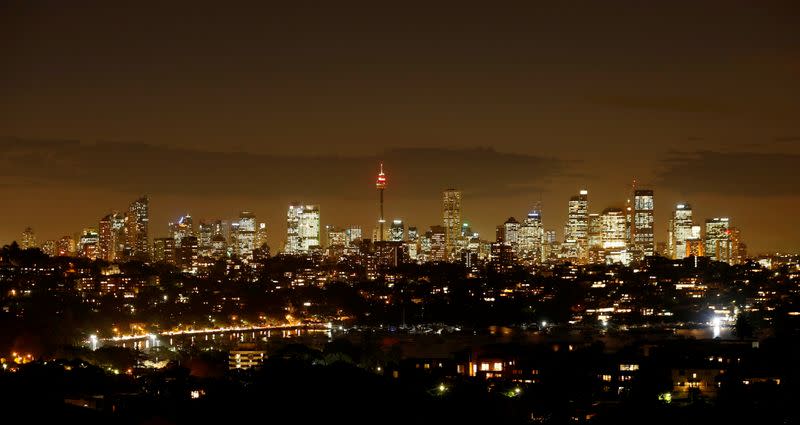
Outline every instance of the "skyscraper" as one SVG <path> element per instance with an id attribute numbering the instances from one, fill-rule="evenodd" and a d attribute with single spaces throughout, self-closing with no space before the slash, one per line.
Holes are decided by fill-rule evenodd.
<path id="1" fill-rule="evenodd" d="M 682 259 L 687 256 L 686 245 L 686 240 L 692 238 L 693 234 L 692 229 L 693 225 L 692 210 L 690 204 L 677 204 L 673 212 L 673 216 L 670 221 L 669 234 L 669 251 L 673 259 Z"/>
<path id="2" fill-rule="evenodd" d="M 251 211 L 242 211 L 239 216 L 236 246 L 236 253 L 244 260 L 248 261 L 253 259 L 253 250 L 255 249 L 256 229 L 256 217 Z"/>
<path id="3" fill-rule="evenodd" d="M 544 231 L 541 219 L 541 211 L 538 206 L 529 212 L 520 227 L 518 241 L 520 257 L 531 261 L 538 262 L 542 262 L 542 244 L 544 236 Z"/>
<path id="4" fill-rule="evenodd" d="M 197 230 L 198 240 L 198 255 L 205 257 L 211 257 L 213 252 L 212 245 L 212 239 L 214 235 L 214 227 L 211 223 L 207 223 L 203 221 L 201 221 L 198 226 L 198 232 Z"/>
<path id="5" fill-rule="evenodd" d="M 155 262 L 162 262 L 174 265 L 176 262 L 176 253 L 175 242 L 172 237 L 167 237 L 165 238 L 154 238 L 153 245 L 152 260 Z"/>
<path id="6" fill-rule="evenodd" d="M 655 255 L 654 235 L 654 200 L 653 191 L 648 189 L 634 189 L 633 218 L 631 225 L 631 237 L 633 245 L 645 256 L 651 256 Z"/>
<path id="7" fill-rule="evenodd" d="M 509 217 L 500 228 L 497 237 L 497 242 L 502 242 L 512 247 L 512 250 L 516 251 L 518 248 L 520 224 L 514 217 Z"/>
<path id="8" fill-rule="evenodd" d="M 462 223 L 462 192 L 455 189 L 448 189 L 443 192 L 443 225 L 445 236 L 446 257 L 449 257 L 454 251 L 461 233 Z"/>
<path id="9" fill-rule="evenodd" d="M 100 219 L 98 230 L 98 258 L 110 262 L 115 259 L 114 234 L 112 214 L 109 214 Z"/>
<path id="10" fill-rule="evenodd" d="M 379 193 L 379 220 L 378 241 L 383 241 L 385 236 L 384 229 L 385 220 L 384 217 L 384 191 L 387 185 L 387 179 L 385 174 L 383 170 L 383 163 L 380 164 L 380 170 L 376 182 L 376 187 Z"/>
<path id="11" fill-rule="evenodd" d="M 363 236 L 362 234 L 362 230 L 360 226 L 349 226 L 345 231 L 345 246 L 349 246 L 353 243 L 361 240 Z"/>
<path id="12" fill-rule="evenodd" d="M 99 236 L 97 229 L 91 228 L 85 228 L 80 236 L 78 246 L 78 254 L 82 257 L 92 259 L 92 260 L 97 259 L 98 252 Z"/>
<path id="13" fill-rule="evenodd" d="M 443 262 L 448 260 L 447 243 L 446 244 L 447 236 L 447 229 L 442 226 L 431 226 L 430 231 L 426 233 L 426 236 L 429 240 L 429 256 L 428 260 L 431 261 Z"/>
<path id="14" fill-rule="evenodd" d="M 716 261 L 722 261 L 726 262 L 730 261 L 731 255 L 730 225 L 728 217 L 718 217 L 705 220 L 705 255 Z"/>
<path id="15" fill-rule="evenodd" d="M 578 254 L 579 258 L 583 258 L 587 255 L 588 245 L 588 190 L 580 190 L 578 195 L 571 197 L 568 206 L 568 217 L 565 229 L 565 241 L 569 242 L 574 241 L 578 248 Z"/>
<path id="16" fill-rule="evenodd" d="M 285 252 L 289 254 L 306 254 L 314 248 L 319 247 L 320 243 L 320 211 L 318 205 L 312 205 L 290 204 L 287 214 L 287 236 Z"/>
<path id="17" fill-rule="evenodd" d="M 175 243 L 176 247 L 180 247 L 182 239 L 185 237 L 195 235 L 194 231 L 193 220 L 191 215 L 187 214 L 180 217 L 177 222 L 173 222 L 169 224 L 170 233 Z"/>
<path id="18" fill-rule="evenodd" d="M 737 227 L 730 227 L 731 257 L 729 262 L 732 264 L 743 264 L 747 257 L 747 249 L 746 244 L 742 241 L 740 229 Z"/>
<path id="19" fill-rule="evenodd" d="M 405 240 L 405 227 L 403 221 L 399 219 L 394 219 L 390 227 L 390 241 L 400 242 Z"/>
<path id="20" fill-rule="evenodd" d="M 597 213 L 591 213 L 588 217 L 588 224 L 587 243 L 590 249 L 594 248 L 598 248 L 602 247 L 603 239 L 603 223 L 601 215 Z"/>
<path id="21" fill-rule="evenodd" d="M 26 227 L 23 232 L 22 235 L 20 246 L 21 249 L 28 249 L 37 247 L 36 237 L 34 232 L 31 227 Z"/>
<path id="22" fill-rule="evenodd" d="M 126 218 L 126 236 L 125 249 L 129 258 L 141 261 L 147 261 L 149 258 L 149 238 L 148 234 L 149 228 L 149 200 L 147 195 L 136 200 L 130 204 Z"/>
<path id="23" fill-rule="evenodd" d="M 626 219 L 624 211 L 619 208 L 606 208 L 600 216 L 601 228 L 601 241 L 603 249 L 623 249 L 627 246 L 626 231 Z"/>

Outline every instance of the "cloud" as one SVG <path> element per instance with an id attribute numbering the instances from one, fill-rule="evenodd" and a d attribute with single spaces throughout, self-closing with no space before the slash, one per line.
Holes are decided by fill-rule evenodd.
<path id="1" fill-rule="evenodd" d="M 690 114 L 705 113 L 726 113 L 731 111 L 730 106 L 725 103 L 708 98 L 696 96 L 664 95 L 654 95 L 617 95 L 595 96 L 587 98 L 590 103 L 628 110 L 637 110 L 651 112 L 686 113 Z"/>
<path id="2" fill-rule="evenodd" d="M 780 144 L 791 144 L 800 143 L 800 136 L 785 136 L 781 137 L 777 137 L 773 138 L 773 142 Z"/>
<path id="3" fill-rule="evenodd" d="M 663 168 L 658 172 L 657 179 L 658 186 L 669 188 L 684 193 L 708 193 L 738 196 L 738 195 L 755 197 L 797 195 L 797 183 L 800 179 L 800 155 L 790 154 L 766 153 L 698 151 L 696 152 L 674 152 L 662 162 Z"/>
<path id="4" fill-rule="evenodd" d="M 139 193 L 207 196 L 244 195 L 268 198 L 285 197 L 334 197 L 355 199 L 374 195 L 362 188 L 371 186 L 379 161 L 386 163 L 390 189 L 398 196 L 410 198 L 426 198 L 439 195 L 443 188 L 455 186 L 474 198 L 539 192 L 545 183 L 566 172 L 568 163 L 559 159 L 495 151 L 490 148 L 457 149 L 403 148 L 388 149 L 379 155 L 349 156 L 284 156 L 237 152 L 215 152 L 138 143 L 64 141 L 0 138 L 0 175 L 7 181 L 24 182 L 29 185 L 63 184 Z"/>

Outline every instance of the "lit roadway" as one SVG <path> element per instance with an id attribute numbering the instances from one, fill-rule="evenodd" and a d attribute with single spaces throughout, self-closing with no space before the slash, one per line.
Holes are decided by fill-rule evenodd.
<path id="1" fill-rule="evenodd" d="M 144 340 L 155 337 L 162 336 L 169 337 L 187 335 L 197 335 L 217 333 L 237 332 L 260 331 L 296 329 L 316 330 L 325 331 L 332 329 L 330 324 L 287 324 L 285 325 L 270 325 L 242 327 L 225 327 L 185 330 L 166 331 L 159 333 L 149 334 L 122 335 L 109 338 L 101 338 L 100 341 L 121 342 Z"/>

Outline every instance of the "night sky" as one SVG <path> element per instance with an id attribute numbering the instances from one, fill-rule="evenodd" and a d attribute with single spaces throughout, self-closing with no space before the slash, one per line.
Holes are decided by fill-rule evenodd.
<path id="1" fill-rule="evenodd" d="M 569 196 L 586 187 L 592 212 L 623 204 L 633 178 L 656 191 L 656 241 L 665 241 L 669 212 L 679 200 L 692 203 L 697 219 L 729 215 L 752 251 L 800 250 L 800 195 L 800 5 L 796 2 L 740 1 L 357 2 L 169 2 L 3 1 L 0 5 L 0 175 L 0 243 L 18 239 L 25 225 L 34 227 L 40 241 L 76 232 L 144 193 L 151 195 L 151 237 L 166 235 L 168 222 L 187 212 L 199 219 L 230 218 L 247 208 L 269 224 L 271 246 L 279 247 L 284 234 L 286 203 L 295 200 L 321 204 L 322 224 L 360 224 L 369 233 L 378 216 L 374 180 L 379 161 L 385 161 L 389 184 L 386 195 L 387 219 L 398 217 L 423 229 L 441 222 L 441 191 L 449 186 L 464 189 L 464 215 L 485 238 L 494 238 L 494 227 L 512 215 L 520 219 L 541 198 L 545 225 L 562 234 Z"/>

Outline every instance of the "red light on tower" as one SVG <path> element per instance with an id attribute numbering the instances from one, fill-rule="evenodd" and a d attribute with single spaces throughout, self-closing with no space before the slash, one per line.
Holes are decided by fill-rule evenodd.
<path id="1" fill-rule="evenodd" d="M 383 170 L 383 165 L 381 162 L 380 167 L 380 171 L 377 178 L 376 184 L 376 188 L 381 190 L 386 188 L 387 183 L 387 179 L 385 174 Z"/>

